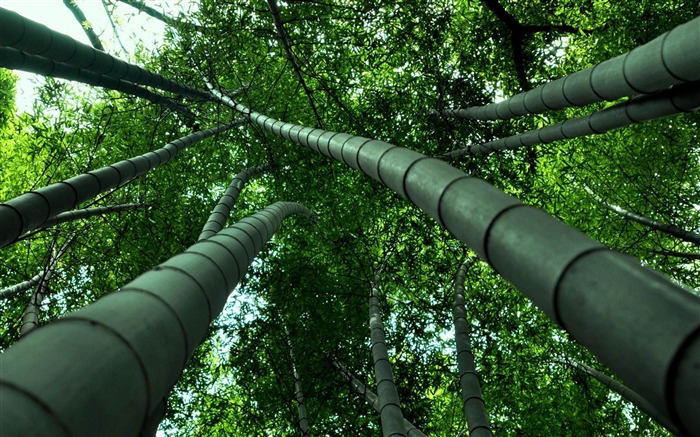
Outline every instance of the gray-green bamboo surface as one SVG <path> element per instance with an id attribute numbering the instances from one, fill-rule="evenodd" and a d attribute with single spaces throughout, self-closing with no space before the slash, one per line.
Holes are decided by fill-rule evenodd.
<path id="1" fill-rule="evenodd" d="M 49 219 L 40 226 L 44 228 L 67 222 L 113 213 L 121 212 L 150 207 L 151 205 L 147 203 L 131 203 L 127 204 L 122 204 L 107 206 L 103 206 L 87 208 L 63 212 Z"/>
<path id="2" fill-rule="evenodd" d="M 471 437 L 492 437 L 490 426 L 481 389 L 469 336 L 469 327 L 466 310 L 464 281 L 468 270 L 476 260 L 470 260 L 461 265 L 455 277 L 453 318 L 454 322 L 457 359 L 459 379 L 463 402 L 463 409 Z"/>
<path id="3" fill-rule="evenodd" d="M 24 194 L 0 204 L 0 247 L 4 247 L 26 232 L 37 228 L 54 216 L 72 209 L 80 203 L 134 179 L 169 161 L 180 152 L 204 139 L 244 123 L 240 120 L 224 125 L 199 131 L 171 142 L 159 149 L 104 167 L 74 177 Z"/>
<path id="4" fill-rule="evenodd" d="M 209 324 L 222 310 L 230 293 L 241 279 L 251 262 L 287 216 L 294 214 L 312 215 L 302 204 L 278 202 L 223 230 L 217 235 L 196 244 L 92 304 L 30 333 L 0 355 L 0 436 L 39 435 L 44 436 L 133 436 L 146 429 L 152 429 L 164 396 L 176 381 L 196 346 L 205 338 Z"/>
<path id="5" fill-rule="evenodd" d="M 153 103 L 158 104 L 184 115 L 190 123 L 194 121 L 194 115 L 186 108 L 173 100 L 157 94 L 128 81 L 117 79 L 87 70 L 56 62 L 50 59 L 28 54 L 16 49 L 7 47 L 0 47 L 0 67 L 9 69 L 25 71 L 45 76 L 61 78 L 117 91 L 145 99 Z"/>
<path id="6" fill-rule="evenodd" d="M 563 139 L 570 139 L 588 135 L 600 134 L 633 124 L 693 111 L 700 108 L 700 82 L 690 82 L 674 86 L 669 89 L 648 95 L 642 95 L 585 116 L 574 118 L 538 129 L 477 145 L 471 146 L 453 151 L 440 156 L 440 158 L 453 158 L 470 153 L 475 154 L 480 153 L 485 154 L 504 149 L 511 149 L 549 143 Z"/>
<path id="7" fill-rule="evenodd" d="M 617 57 L 551 82 L 498 103 L 452 110 L 443 110 L 445 115 L 478 120 L 503 120 L 530 114 L 536 114 L 568 107 L 581 106 L 602 101 L 612 101 L 622 97 L 655 92 L 680 83 L 700 80 L 700 16 L 692 20 L 674 28 L 649 42 Z"/>
<path id="8" fill-rule="evenodd" d="M 132 64 L 123 61 L 90 46 L 79 42 L 64 34 L 52 30 L 46 26 L 28 19 L 12 11 L 0 7 L 0 47 L 10 47 L 32 55 L 39 56 L 80 69 L 145 86 L 150 86 L 165 91 L 187 96 L 207 99 L 208 95 L 189 86 L 172 81 Z"/>
<path id="9" fill-rule="evenodd" d="M 379 274 L 375 274 L 369 299 L 369 322 L 371 342 L 371 349 L 379 402 L 379 408 L 382 432 L 384 437 L 399 436 L 406 436 L 404 420 L 390 362 L 389 361 L 378 297 L 378 288 Z"/>
<path id="10" fill-rule="evenodd" d="M 233 101 L 214 89 L 212 93 L 257 125 L 272 133 L 342 162 L 382 183 L 411 201 L 468 246 L 597 357 L 662 414 L 688 433 L 700 434 L 700 367 L 696 365 L 700 360 L 700 298 L 629 256 L 609 249 L 539 209 L 525 204 L 480 179 L 470 176 L 442 161 L 382 141 L 287 123 L 261 114 Z"/>
<path id="11" fill-rule="evenodd" d="M 351 389 L 357 394 L 365 399 L 366 402 L 378 413 L 380 413 L 379 400 L 377 395 L 366 387 L 367 386 L 363 383 L 340 362 L 335 357 L 332 361 L 333 366 L 342 374 L 349 384 Z M 404 424 L 407 437 L 425 437 L 425 434 L 410 422 L 404 418 Z"/>
<path id="12" fill-rule="evenodd" d="M 198 242 L 204 240 L 217 233 L 224 227 L 232 209 L 240 194 L 246 182 L 250 179 L 269 169 L 270 165 L 266 163 L 259 166 L 248 168 L 236 174 L 234 178 L 211 213 L 198 238 Z"/>

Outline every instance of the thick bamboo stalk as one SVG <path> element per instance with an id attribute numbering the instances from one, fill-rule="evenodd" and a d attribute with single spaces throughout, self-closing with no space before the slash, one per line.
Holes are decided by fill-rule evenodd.
<path id="1" fill-rule="evenodd" d="M 286 123 L 264 115 L 235 102 L 213 89 L 212 93 L 257 125 L 272 133 L 342 162 L 352 168 L 359 170 L 407 198 L 471 248 L 505 278 L 626 382 L 634 390 L 650 402 L 663 415 L 673 421 L 682 432 L 700 434 L 700 367 L 693 363 L 700 362 L 700 298 L 629 256 L 609 249 L 539 209 L 526 205 L 482 180 L 468 175 L 444 162 L 407 149 L 377 140 Z"/>
<path id="2" fill-rule="evenodd" d="M 442 159 L 453 158 L 467 154 L 487 154 L 498 150 L 513 149 L 541 144 L 545 144 L 564 139 L 570 139 L 588 135 L 600 134 L 633 124 L 648 121 L 697 110 L 700 106 L 700 82 L 691 82 L 674 86 L 669 89 L 653 94 L 639 96 L 588 115 L 571 119 L 538 129 L 477 145 L 471 146 L 453 151 L 440 156 Z"/>
<path id="3" fill-rule="evenodd" d="M 250 178 L 254 177 L 270 168 L 269 164 L 262 165 L 246 169 L 236 175 L 210 215 L 199 236 L 198 241 L 204 240 L 214 235 L 224 227 L 232 209 L 240 194 L 245 184 Z"/>
<path id="4" fill-rule="evenodd" d="M 692 20 L 676 27 L 651 41 L 624 54 L 551 82 L 498 103 L 452 110 L 443 110 L 444 115 L 477 120 L 504 120 L 524 115 L 533 114 L 603 101 L 612 101 L 622 97 L 655 92 L 680 83 L 700 80 L 700 71 L 697 67 L 700 63 L 700 16 Z"/>
<path id="5" fill-rule="evenodd" d="M 186 96 L 208 99 L 207 94 L 186 85 L 169 80 L 135 65 L 123 61 L 90 46 L 79 42 L 64 34 L 52 30 L 44 25 L 25 18 L 15 12 L 0 8 L 0 47 L 10 47 L 32 55 L 36 55 L 78 68 L 144 86 L 150 86 L 165 91 Z"/>
<path id="6" fill-rule="evenodd" d="M 190 124 L 194 121 L 194 114 L 186 108 L 178 103 L 125 80 L 117 79 L 75 67 L 38 56 L 28 54 L 16 49 L 5 47 L 0 47 L 0 67 L 30 72 L 49 77 L 55 77 L 87 84 L 121 92 L 145 99 L 153 103 L 158 104 L 184 115 Z"/>
<path id="7" fill-rule="evenodd" d="M 240 120 L 228 124 L 196 132 L 171 142 L 159 149 L 98 169 L 74 177 L 24 194 L 0 204 L 0 247 L 6 246 L 24 233 L 40 226 L 50 218 L 72 209 L 80 203 L 134 179 L 171 160 L 175 155 L 202 140 L 244 123 Z"/>
<path id="8" fill-rule="evenodd" d="M 635 392 L 623 384 L 613 379 L 601 372 L 584 364 L 574 361 L 566 361 L 556 360 L 556 362 L 570 366 L 582 372 L 587 374 L 614 391 L 622 397 L 635 405 L 649 416 L 675 435 L 679 435 L 678 429 L 655 410 L 655 408 Z"/>
<path id="9" fill-rule="evenodd" d="M 464 282 L 467 271 L 476 260 L 471 260 L 461 265 L 456 275 L 454 289 L 454 306 L 453 311 L 457 360 L 463 403 L 463 409 L 471 437 L 491 437 L 492 435 L 478 376 L 476 372 L 476 367 L 469 337 L 469 325 L 467 319 Z"/>
<path id="10" fill-rule="evenodd" d="M 348 382 L 351 388 L 355 393 L 364 398 L 369 405 L 378 413 L 380 413 L 379 400 L 377 395 L 366 387 L 367 386 L 363 383 L 342 364 L 337 359 L 333 358 L 332 361 L 333 366 L 343 375 Z M 404 424 L 407 437 L 425 437 L 425 434 L 410 422 L 404 418 Z"/>
<path id="11" fill-rule="evenodd" d="M 373 362 L 379 399 L 379 406 L 382 432 L 384 437 L 397 436 L 406 436 L 404 421 L 397 390 L 394 381 L 393 372 L 389 361 L 378 298 L 378 288 L 379 274 L 376 274 L 371 289 L 369 300 L 369 321 Z"/>
<path id="12" fill-rule="evenodd" d="M 312 215 L 303 205 L 287 202 L 277 203 L 223 230 L 219 234 L 193 246 L 90 305 L 36 330 L 5 351 L 0 357 L 0 430 L 3 435 L 131 436 L 152 427 L 156 409 L 179 376 L 196 347 L 206 336 L 209 325 L 223 309 L 229 294 L 242 278 L 253 259 L 288 215 L 296 214 Z"/>
<path id="13" fill-rule="evenodd" d="M 87 218 L 91 217 L 104 215 L 112 213 L 132 210 L 142 208 L 147 208 L 151 206 L 149 203 L 132 203 L 128 204 L 121 204 L 109 206 L 104 206 L 87 208 L 64 212 L 57 215 L 49 219 L 40 226 L 45 228 L 63 223 Z"/>

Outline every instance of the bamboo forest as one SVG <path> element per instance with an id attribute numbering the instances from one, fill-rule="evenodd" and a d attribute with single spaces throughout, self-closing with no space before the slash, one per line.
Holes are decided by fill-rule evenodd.
<path id="1" fill-rule="evenodd" d="M 40 23 L 0 2 L 0 436 L 700 436 L 700 113 L 700 2 L 683 0 L 253 0 L 144 1 L 128 0 L 54 0 L 71 19 Z M 29 75 L 37 86 L 28 103 L 19 96 Z M 164 29 L 155 44 L 145 39 L 156 27 Z"/>

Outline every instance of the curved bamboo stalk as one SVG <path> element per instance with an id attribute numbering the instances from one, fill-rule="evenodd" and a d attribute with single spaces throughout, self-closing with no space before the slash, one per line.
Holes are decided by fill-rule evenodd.
<path id="1" fill-rule="evenodd" d="M 154 87 L 167 92 L 204 99 L 208 99 L 207 94 L 186 85 L 169 80 L 135 65 L 123 61 L 90 46 L 76 41 L 68 36 L 52 30 L 44 25 L 25 18 L 14 12 L 0 7 L 0 46 L 13 48 L 32 55 L 36 55 L 75 67 L 114 78 L 141 85 Z"/>
<path id="2" fill-rule="evenodd" d="M 268 163 L 262 165 L 246 169 L 236 175 L 214 209 L 211 213 L 200 234 L 197 241 L 205 240 L 223 229 L 229 217 L 230 213 L 242 190 L 245 184 L 249 179 L 258 175 L 261 173 L 270 169 L 270 164 Z"/>
<path id="3" fill-rule="evenodd" d="M 249 120 L 267 131 L 342 162 L 382 183 L 411 201 L 473 250 L 579 342 L 586 347 L 667 418 L 674 417 L 683 432 L 700 434 L 700 368 L 692 364 L 700 361 L 700 298 L 629 256 L 609 249 L 539 209 L 526 205 L 482 180 L 468 175 L 444 162 L 407 149 L 377 140 L 302 126 L 277 120 L 232 101 L 209 85 L 214 96 L 241 113 Z M 653 319 L 655 323 L 639 324 L 640 317 Z M 631 337 L 645 340 L 632 342 Z"/>
<path id="4" fill-rule="evenodd" d="M 456 275 L 454 289 L 454 306 L 453 310 L 457 360 L 463 403 L 463 409 L 469 430 L 469 435 L 473 437 L 491 437 L 492 434 L 482 394 L 469 338 L 469 325 L 467 319 L 464 281 L 468 270 L 477 260 L 473 259 L 461 265 Z"/>
<path id="5" fill-rule="evenodd" d="M 669 431 L 676 435 L 680 435 L 678 429 L 664 417 L 657 412 L 655 408 L 635 392 L 623 384 L 613 379 L 601 372 L 584 364 L 574 361 L 555 360 L 555 362 L 569 366 L 578 370 L 592 377 L 604 385 L 608 387 L 617 393 L 622 397 L 632 403 Z"/>
<path id="6" fill-rule="evenodd" d="M 48 227 L 63 223 L 87 218 L 97 216 L 143 208 L 147 208 L 151 206 L 149 203 L 131 203 L 115 205 L 87 208 L 63 212 L 49 219 L 41 225 L 41 228 L 48 228 Z"/>
<path id="7" fill-rule="evenodd" d="M 571 119 L 538 129 L 488 142 L 456 150 L 439 156 L 442 159 L 453 158 L 467 154 L 487 154 L 498 150 L 513 149 L 541 144 L 545 144 L 564 139 L 570 139 L 588 135 L 600 134 L 633 124 L 648 121 L 697 110 L 700 106 L 700 82 L 691 82 L 674 86 L 669 89 L 650 95 L 643 95 L 584 116 Z"/>
<path id="8" fill-rule="evenodd" d="M 196 347 L 206 336 L 209 325 L 221 312 L 230 293 L 238 283 L 255 257 L 287 216 L 294 214 L 312 215 L 303 205 L 289 202 L 278 202 L 251 216 L 243 219 L 207 240 L 196 244 L 92 304 L 38 329 L 19 341 L 0 356 L 0 422 L 6 435 L 61 435 L 84 436 L 107 435 L 137 435 L 155 416 L 156 409 L 179 376 Z M 101 414 L 85 414 L 98 410 Z"/>
<path id="9" fill-rule="evenodd" d="M 674 225 L 671 225 L 656 221 L 627 210 L 617 205 L 611 204 L 605 201 L 587 186 L 584 186 L 585 191 L 603 206 L 607 209 L 626 219 L 628 219 L 653 229 L 666 233 L 666 234 L 700 246 L 700 234 L 680 228 Z"/>
<path id="10" fill-rule="evenodd" d="M 355 393 L 364 398 L 369 405 L 378 413 L 380 413 L 379 400 L 377 395 L 366 387 L 367 386 L 363 383 L 342 364 L 337 359 L 333 358 L 331 362 L 336 369 L 343 375 L 348 382 L 351 388 Z M 407 437 L 425 437 L 425 434 L 410 422 L 404 418 L 404 424 Z"/>
<path id="11" fill-rule="evenodd" d="M 63 0 L 64 5 L 69 9 L 78 22 L 93 46 L 96 49 L 104 52 L 105 50 L 99 38 L 92 27 L 81 9 L 74 0 Z"/>
<path id="12" fill-rule="evenodd" d="M 391 366 L 389 361 L 378 298 L 378 291 L 379 273 L 376 273 L 371 288 L 369 300 L 369 321 L 371 340 L 371 348 L 379 398 L 379 406 L 382 432 L 384 437 L 397 436 L 406 436 L 406 430 Z"/>
<path id="13" fill-rule="evenodd" d="M 135 96 L 163 106 L 184 115 L 188 123 L 194 123 L 195 115 L 188 109 L 171 99 L 162 96 L 129 82 L 99 74 L 65 64 L 55 62 L 49 59 L 28 54 L 13 48 L 0 47 L 0 67 L 16 70 L 25 71 L 49 77 L 55 77 L 87 84 L 117 91 Z"/>
<path id="14" fill-rule="evenodd" d="M 585 105 L 602 101 L 612 101 L 622 97 L 655 92 L 680 83 L 700 80 L 700 71 L 697 67 L 700 63 L 700 16 L 692 20 L 676 27 L 651 41 L 624 54 L 551 82 L 527 92 L 521 93 L 501 102 L 480 106 L 443 110 L 444 115 L 476 120 L 503 120 L 525 115 L 543 113 L 547 111 Z"/>
<path id="15" fill-rule="evenodd" d="M 0 248 L 14 241 L 21 235 L 40 226 L 50 218 L 73 208 L 82 202 L 136 178 L 169 161 L 180 152 L 202 140 L 241 124 L 244 122 L 240 120 L 228 124 L 196 132 L 171 142 L 159 149 L 95 170 L 77 176 L 24 194 L 0 204 Z"/>

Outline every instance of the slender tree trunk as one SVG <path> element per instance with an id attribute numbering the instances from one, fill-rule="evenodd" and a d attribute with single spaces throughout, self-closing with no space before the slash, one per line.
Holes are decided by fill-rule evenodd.
<path id="1" fill-rule="evenodd" d="M 81 43 L 61 33 L 56 32 L 41 24 L 25 18 L 14 12 L 0 8 L 0 47 L 7 47 L 16 49 L 31 55 L 37 55 L 54 61 L 58 63 L 64 63 L 74 67 L 144 86 L 150 86 L 165 91 L 187 96 L 203 99 L 208 99 L 207 95 L 189 86 L 172 81 L 132 64 L 127 63 L 92 47 Z M 36 34 L 44 36 L 41 42 L 37 42 Z"/>
<path id="2" fill-rule="evenodd" d="M 223 229 L 229 217 L 230 213 L 244 186 L 249 179 L 256 176 L 265 171 L 269 170 L 271 164 L 264 164 L 259 166 L 246 169 L 236 175 L 210 215 L 199 236 L 198 241 L 205 240 Z"/>
<path id="3" fill-rule="evenodd" d="M 48 284 L 55 271 L 58 262 L 76 238 L 78 234 L 74 233 L 58 249 L 53 245 L 43 273 L 31 298 L 23 314 L 22 321 L 20 328 L 20 338 L 39 326 L 39 316 L 42 304 L 49 292 Z"/>
<path id="4" fill-rule="evenodd" d="M 67 222 L 98 216 L 143 208 L 147 208 L 152 205 L 148 203 L 132 203 L 128 204 L 122 204 L 81 209 L 61 213 L 49 219 L 40 226 L 44 229 L 55 225 Z"/>
<path id="5" fill-rule="evenodd" d="M 469 435 L 473 437 L 491 437 L 492 434 L 482 394 L 469 338 L 469 326 L 466 313 L 464 280 L 468 270 L 477 260 L 473 259 L 461 265 L 456 276 L 454 288 L 454 307 L 453 311 L 458 369 L 460 377 L 460 384 L 463 402 L 463 409 L 469 429 Z"/>
<path id="6" fill-rule="evenodd" d="M 15 49 L 6 47 L 0 47 L 0 67 L 16 70 L 26 71 L 49 77 L 55 77 L 70 80 L 117 91 L 147 100 L 155 104 L 161 105 L 185 116 L 188 124 L 192 124 L 195 118 L 191 111 L 171 99 L 164 97 L 132 83 L 71 66 L 38 56 L 31 55 Z"/>
<path id="7" fill-rule="evenodd" d="M 309 436 L 309 426 L 308 415 L 304 401 L 304 393 L 302 388 L 300 375 L 297 370 L 295 356 L 288 329 L 285 324 L 284 326 L 285 336 L 293 374 L 295 391 L 295 399 L 297 403 L 299 420 L 299 426 L 302 436 Z"/>
<path id="8" fill-rule="evenodd" d="M 392 369 L 389 360 L 379 305 L 378 292 L 379 272 L 374 278 L 369 299 L 369 322 L 371 337 L 371 347 L 377 386 L 382 431 L 384 437 L 397 436 L 407 436 L 397 391 L 394 381 Z"/>
<path id="9" fill-rule="evenodd" d="M 613 379 L 601 372 L 584 364 L 574 361 L 554 360 L 558 363 L 567 365 L 576 369 L 592 377 L 617 393 L 622 397 L 632 403 L 669 431 L 676 435 L 680 435 L 678 429 L 664 417 L 657 412 L 655 408 L 635 392 L 623 384 Z"/>
<path id="10" fill-rule="evenodd" d="M 304 90 L 309 100 L 310 105 L 320 128 L 323 128 L 324 125 L 316 106 L 313 96 L 313 93 L 307 85 L 300 68 L 292 51 L 288 35 L 285 29 L 276 0 L 266 0 L 273 19 L 278 37 L 287 57 L 287 58 L 296 74 L 302 87 Z"/>
<path id="11" fill-rule="evenodd" d="M 348 382 L 351 388 L 355 393 L 364 398 L 369 405 L 379 414 L 381 411 L 378 396 L 370 390 L 343 365 L 337 359 L 333 358 L 332 361 L 333 366 L 343 375 Z M 425 437 L 425 434 L 404 418 L 404 423 L 406 430 L 407 437 Z"/>
<path id="12" fill-rule="evenodd" d="M 8 299 L 17 295 L 29 289 L 38 284 L 41 280 L 43 273 L 38 273 L 28 280 L 0 289 L 0 300 Z"/>
<path id="13" fill-rule="evenodd" d="M 81 9 L 74 0 L 63 0 L 64 5 L 69 9 L 80 25 L 82 29 L 83 29 L 94 48 L 101 51 L 105 51 L 105 50 L 99 38 L 95 32 L 90 22 L 89 22 Z"/>
<path id="14" fill-rule="evenodd" d="M 550 143 L 558 140 L 575 138 L 588 135 L 600 134 L 633 124 L 693 111 L 700 107 L 700 81 L 680 84 L 654 94 L 638 96 L 629 100 L 590 114 L 568 120 L 538 129 L 496 140 L 460 149 L 441 155 L 442 159 L 453 158 L 470 153 L 475 154 L 481 153 L 486 154 L 499 150 L 517 148 Z"/>
<path id="15" fill-rule="evenodd" d="M 442 161 L 381 141 L 282 122 L 234 102 L 209 85 L 215 97 L 243 114 L 249 120 L 267 131 L 342 162 L 382 183 L 411 201 L 472 249 L 541 309 L 549 317 L 562 326 L 667 418 L 678 417 L 677 427 L 688 433 L 700 434 L 700 369 L 693 364 L 700 361 L 700 298 L 628 256 L 608 249 L 539 209 L 526 205 L 480 179 L 468 175 Z M 639 324 L 638 319 L 619 318 L 619 314 L 637 314 L 652 318 L 655 323 Z M 650 356 L 659 357 L 652 365 L 640 367 L 638 363 L 647 361 Z M 645 341 L 629 341 L 641 337 Z"/>
<path id="16" fill-rule="evenodd" d="M 610 204 L 604 200 L 588 187 L 588 186 L 584 186 L 585 191 L 597 200 L 602 206 L 624 218 L 639 223 L 652 229 L 660 231 L 672 236 L 700 246 L 700 234 L 680 228 L 680 227 L 659 222 L 629 211 L 617 205 Z"/>
<path id="17" fill-rule="evenodd" d="M 202 140 L 241 124 L 244 121 L 236 121 L 231 123 L 193 133 L 169 143 L 162 148 L 95 170 L 85 173 L 67 180 L 32 191 L 0 204 L 0 248 L 16 240 L 19 236 L 40 226 L 50 218 L 73 208 L 80 203 L 134 179 L 171 160 L 175 155 Z"/>
<path id="18" fill-rule="evenodd" d="M 585 105 L 602 101 L 612 101 L 622 97 L 645 93 L 650 93 L 682 83 L 700 80 L 700 51 L 697 46 L 697 33 L 700 26 L 700 16 L 669 31 L 648 43 L 617 57 L 551 82 L 530 91 L 518 94 L 504 101 L 481 106 L 444 110 L 445 115 L 478 120 L 503 120 L 530 114 L 537 114 L 552 110 Z"/>
<path id="19" fill-rule="evenodd" d="M 85 308 L 64 317 L 58 322 L 45 325 L 0 354 L 0 400 L 0 422 L 6 435 L 69 435 L 90 436 L 113 435 L 124 436 L 137 435 L 160 417 L 156 411 L 166 394 L 177 380 L 197 345 L 206 337 L 209 325 L 221 312 L 230 293 L 245 273 L 251 262 L 287 216 L 294 214 L 313 215 L 304 207 L 296 203 L 278 202 L 251 216 L 243 219 L 207 240 L 196 244 Z M 101 414 L 85 414 L 97 411 Z"/>

